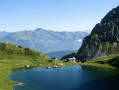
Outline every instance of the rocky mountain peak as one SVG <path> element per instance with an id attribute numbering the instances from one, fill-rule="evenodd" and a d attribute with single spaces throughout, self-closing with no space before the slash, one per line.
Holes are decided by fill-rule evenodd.
<path id="1" fill-rule="evenodd" d="M 93 29 L 91 33 L 92 34 L 86 37 L 85 38 L 83 42 L 82 46 L 79 50 L 77 54 L 77 56 L 79 59 L 86 60 L 90 60 L 96 58 L 98 58 L 110 55 L 117 54 L 119 53 L 119 41 L 118 43 L 119 39 L 119 6 L 113 9 L 104 17 L 100 23 L 96 24 L 96 25 Z"/>
<path id="2" fill-rule="evenodd" d="M 117 6 L 117 7 L 113 9 L 103 18 L 101 22 L 102 24 L 113 21 L 114 20 L 119 18 L 119 6 Z"/>
<path id="3" fill-rule="evenodd" d="M 98 34 L 98 39 L 103 40 L 101 39 L 106 40 L 112 40 L 116 41 L 119 36 L 119 5 L 118 7 L 113 9 L 104 17 L 100 23 L 96 24 L 96 25 L 93 29 L 91 33 L 91 35 L 96 34 Z"/>
<path id="4" fill-rule="evenodd" d="M 73 53 L 73 57 L 75 56 L 77 59 L 84 62 L 84 61 L 91 60 L 97 58 L 99 58 L 111 55 L 119 54 L 119 6 L 113 9 L 104 17 L 100 23 L 96 24 L 96 25 L 93 29 L 90 35 L 85 37 L 84 39 L 81 47 L 75 55 Z M 71 57 L 71 55 L 70 55 L 66 57 Z M 63 59 L 65 59 L 64 57 Z"/>

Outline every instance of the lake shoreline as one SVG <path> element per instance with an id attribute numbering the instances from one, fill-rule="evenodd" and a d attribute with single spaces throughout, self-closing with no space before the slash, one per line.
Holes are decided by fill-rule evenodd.
<path id="1" fill-rule="evenodd" d="M 20 85 L 20 86 L 25 84 L 22 83 L 20 83 L 12 85 L 12 87 L 15 86 Z M 16 82 L 16 81 L 15 80 L 15 82 Z"/>
<path id="2" fill-rule="evenodd" d="M 66 60 L 59 60 L 61 61 L 57 60 L 54 60 L 50 62 L 49 61 L 48 59 L 46 62 L 45 60 L 41 60 L 41 61 L 45 61 L 43 64 L 43 62 L 34 64 L 33 65 L 30 61 L 26 60 L 21 61 L 23 60 L 16 60 L 15 62 L 11 61 L 6 61 L 8 60 L 4 61 L 1 61 L 1 64 L 3 64 L 3 66 L 9 65 L 9 70 L 7 67 L 5 69 L 7 70 L 8 69 L 7 74 L 5 74 L 6 76 L 3 75 L 1 78 L 7 79 L 4 77 L 9 77 L 7 76 L 12 72 L 23 69 L 29 69 L 37 67 L 45 68 L 49 69 L 50 68 L 58 68 L 67 66 L 78 65 L 82 66 L 84 69 L 94 70 L 99 71 L 97 70 L 102 71 L 102 70 L 104 71 L 111 72 L 109 71 L 119 72 L 119 69 L 108 64 L 104 64 L 96 63 L 98 61 L 102 61 L 106 62 L 111 58 L 118 57 L 117 55 L 113 57 L 114 56 L 111 56 L 107 57 L 94 60 L 85 62 L 86 63 L 76 62 L 66 62 Z M 14 85 L 17 83 L 12 82 L 9 80 L 6 81 L 10 83 L 8 83 L 8 88 L 10 88 L 9 85 Z M 58 65 L 58 67 L 54 66 L 58 64 L 63 64 L 63 65 L 59 67 Z M 29 67 L 24 67 L 27 65 L 29 65 Z M 2 65 L 1 68 L 3 68 Z M 26 62 L 27 64 L 24 63 Z M 3 72 L 2 70 L 1 72 Z M 4 83 L 6 83 L 5 81 Z"/>
<path id="3" fill-rule="evenodd" d="M 59 71 L 60 69 L 61 73 L 60 71 L 58 75 L 63 76 L 61 75 L 65 72 L 66 74 L 67 70 L 69 72 L 70 70 L 73 74 L 74 76 L 74 74 L 78 75 L 78 79 L 80 76 L 80 74 L 78 74 L 79 72 L 78 73 L 74 72 L 71 71 L 73 70 L 74 71 L 78 71 L 76 70 L 81 71 L 83 70 L 85 72 L 84 77 L 85 77 L 89 76 L 87 74 L 90 73 L 90 72 L 95 73 L 99 73 L 98 76 L 100 76 L 102 72 L 103 73 L 108 73 L 108 75 L 112 76 L 114 74 L 109 74 L 110 72 L 109 73 L 107 72 L 103 71 L 103 72 L 87 70 L 83 69 L 82 66 L 78 65 L 74 65 L 72 66 L 65 66 L 61 68 L 57 68 L 57 70 L 52 68 L 48 69 L 47 68 L 37 67 L 30 70 L 24 69 L 25 70 L 20 70 L 21 74 L 18 73 L 19 74 L 18 75 L 16 78 L 15 80 L 14 75 L 17 75 L 17 74 L 14 74 L 17 73 L 16 71 L 15 73 L 13 73 L 13 79 L 11 76 L 11 80 L 16 81 L 14 82 L 18 82 L 18 84 L 16 84 L 12 85 L 12 90 L 14 90 L 16 88 L 16 89 L 17 90 L 17 88 L 19 88 L 19 85 L 23 85 L 23 83 L 19 83 L 19 81 L 22 82 L 19 77 L 23 76 L 21 75 L 27 75 L 25 74 L 26 72 L 29 76 L 30 75 L 30 77 L 25 79 L 26 81 L 27 79 L 30 80 L 31 77 L 32 78 L 31 81 L 32 79 L 33 81 L 31 82 L 35 82 L 34 81 L 33 78 L 39 82 L 40 78 L 39 80 L 39 77 L 43 78 L 41 77 L 43 76 L 39 76 L 41 74 L 38 74 L 38 78 L 37 76 L 36 78 L 35 73 L 31 75 L 33 75 L 33 77 L 32 77 L 31 76 L 29 72 L 28 74 L 29 70 L 32 74 L 34 71 L 37 73 L 42 73 L 41 75 L 44 73 L 43 77 L 44 77 L 44 75 L 48 76 L 46 75 L 51 75 L 53 74 L 49 74 L 47 73 L 47 74 L 43 72 L 45 71 L 46 72 L 53 73 L 51 72 L 54 71 L 55 71 L 56 74 L 58 70 Z M 30 84 L 27 84 L 29 82 L 25 82 L 28 86 Z M 57 75 L 57 74 L 54 75 L 56 75 L 55 79 L 56 81 Z M 70 76 L 68 73 L 68 77 L 71 76 L 73 78 L 71 74 Z M 86 73 L 87 71 L 89 73 L 86 74 Z M 80 72 L 82 75 L 83 73 L 82 71 L 82 73 Z M 39 83 L 39 85 L 43 85 L 41 84 Z M 18 87 L 14 87 L 14 86 L 18 86 Z M 26 86 L 22 86 L 22 88 L 24 87 Z M 74 81 L 75 79 L 76 78 L 73 79 Z M 50 81 L 52 81 L 51 79 Z M 53 90 L 55 90 L 54 88 Z M 96 75 L 97 77 L 97 74 Z M 54 76 L 53 77 L 54 79 Z M 60 79 L 61 81 L 61 78 Z M 82 84 L 82 81 L 81 82 Z M 89 75 L 90 76 L 90 74 Z"/>
<path id="4" fill-rule="evenodd" d="M 102 68 L 97 66 L 93 66 L 93 65 L 87 65 L 83 63 L 82 64 L 65 65 L 60 67 L 55 67 L 55 68 L 62 68 L 62 67 L 67 67 L 67 66 L 76 66 L 77 65 L 81 66 L 83 69 L 86 69 L 86 70 L 93 70 L 96 71 L 97 70 L 98 71 L 112 72 L 112 69 L 110 68 L 110 69 L 105 69 L 105 68 Z M 54 68 L 54 67 L 47 68 L 47 66 L 46 67 L 37 67 L 37 66 L 26 68 L 25 67 L 24 68 L 23 67 L 16 70 L 22 70 L 22 69 L 45 68 L 45 69 L 51 69 L 51 68 Z M 14 85 L 12 85 L 11 87 L 15 86 L 15 85 L 24 85 L 23 83 L 19 83 L 19 82 L 17 82 L 18 84 L 14 84 Z M 113 72 L 117 72 L 117 70 L 113 71 Z M 96 68 L 94 69 L 94 68 Z M 97 69 L 95 70 L 95 69 Z M 13 88 L 12 89 L 13 90 Z M 11 80 L 10 80 L 11 81 Z M 16 81 L 15 82 L 16 82 Z"/>

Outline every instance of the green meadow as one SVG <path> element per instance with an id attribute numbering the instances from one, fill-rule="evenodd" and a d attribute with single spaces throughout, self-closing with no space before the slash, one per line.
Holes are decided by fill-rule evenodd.
<path id="1" fill-rule="evenodd" d="M 119 55 L 115 55 L 102 58 L 93 60 L 92 61 L 88 61 L 84 63 L 78 62 L 68 62 L 65 60 L 51 60 L 49 57 L 42 53 L 38 51 L 36 51 L 32 49 L 23 47 L 18 45 L 14 45 L 10 43 L 6 42 L 1 42 L 0 45 L 0 90 L 12 90 L 12 85 L 19 84 L 15 82 L 9 80 L 8 75 L 12 72 L 21 69 L 28 69 L 36 67 L 52 68 L 56 68 L 65 66 L 76 65 L 80 65 L 85 69 L 97 70 L 112 71 L 116 72 L 118 71 L 119 61 Z"/>

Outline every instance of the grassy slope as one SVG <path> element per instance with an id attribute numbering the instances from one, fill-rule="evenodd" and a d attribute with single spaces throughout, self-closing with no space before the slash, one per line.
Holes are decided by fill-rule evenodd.
<path id="1" fill-rule="evenodd" d="M 54 60 L 49 62 L 50 58 L 42 53 L 34 50 L 32 49 L 21 47 L 19 47 L 10 43 L 0 43 L 0 90 L 12 90 L 11 85 L 17 84 L 15 82 L 11 81 L 8 79 L 8 75 L 13 71 L 19 69 L 25 68 L 24 66 L 28 64 L 29 66 L 30 64 L 30 68 L 35 67 L 46 67 L 46 66 L 50 67 L 54 66 L 54 63 L 60 64 L 61 63 L 64 65 L 62 66 L 74 65 L 79 64 L 77 65 L 82 65 L 82 67 L 90 69 L 91 67 L 91 69 L 95 69 L 98 70 L 96 69 L 113 70 L 118 70 L 119 62 L 119 55 L 115 55 L 102 58 L 93 60 L 94 61 L 89 61 L 84 63 L 76 62 L 71 63 L 69 62 L 65 62 L 65 60 L 60 61 L 58 60 Z"/>
<path id="2" fill-rule="evenodd" d="M 24 66 L 28 65 L 31 67 L 29 68 L 38 67 L 44 67 L 48 66 L 49 67 L 53 67 L 55 63 L 60 64 L 62 63 L 64 65 L 62 66 L 73 65 L 76 63 L 69 63 L 64 61 L 54 60 L 49 62 L 50 58 L 42 53 L 38 51 L 32 50 L 34 49 L 25 48 L 20 46 L 14 45 L 10 43 L 6 42 L 2 42 L 1 44 L 0 42 L 0 90 L 12 90 L 11 85 L 17 84 L 15 83 L 17 82 L 10 81 L 8 77 L 9 74 L 13 71 L 20 69 L 25 68 Z"/>
<path id="3" fill-rule="evenodd" d="M 0 90 L 12 90 L 11 85 L 17 84 L 16 83 L 9 80 L 8 77 L 8 76 L 12 71 L 24 68 L 24 66 L 28 64 L 28 66 L 29 64 L 31 68 L 34 67 L 40 67 L 53 66 L 54 63 L 63 63 L 63 66 L 72 65 L 76 64 L 74 63 L 75 64 L 65 62 L 63 61 L 55 60 L 51 62 L 48 62 L 48 60 L 41 60 L 38 62 L 39 61 L 35 62 L 32 62 L 28 59 L 31 57 L 24 57 L 24 59 L 9 60 L 0 60 Z"/>
<path id="4" fill-rule="evenodd" d="M 8 79 L 8 73 L 9 75 L 11 71 L 16 69 L 23 68 L 24 68 L 24 66 L 28 64 L 29 65 L 31 66 L 29 67 L 35 67 L 39 65 L 37 64 L 32 62 L 36 62 L 37 60 L 37 62 L 41 60 L 48 61 L 50 58 L 42 53 L 28 48 L 20 47 L 19 45 L 19 47 L 10 43 L 0 43 L 0 90 L 12 90 L 11 85 L 16 84 Z"/>
<path id="5" fill-rule="evenodd" d="M 90 69 L 93 69 L 98 70 L 96 69 L 101 70 L 105 70 L 114 71 L 118 71 L 119 69 L 118 65 L 119 67 L 119 55 L 113 55 L 111 56 L 105 57 L 97 59 L 91 60 L 93 61 L 88 61 L 86 62 L 81 64 L 82 66 L 82 67 Z"/>

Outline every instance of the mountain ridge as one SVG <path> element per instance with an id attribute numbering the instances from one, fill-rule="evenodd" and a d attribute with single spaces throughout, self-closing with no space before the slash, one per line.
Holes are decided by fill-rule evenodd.
<path id="1" fill-rule="evenodd" d="M 47 30 L 40 28 L 38 28 L 33 31 L 31 30 L 27 31 L 27 30 L 17 32 L 13 32 L 9 34 L 4 36 L 5 37 L 0 37 L 0 42 L 11 42 L 11 43 L 20 45 L 26 47 L 41 51 L 41 52 L 46 53 L 47 53 L 55 51 L 73 50 L 74 50 L 78 49 L 81 45 L 82 42 L 81 42 L 84 37 L 88 35 L 89 35 L 89 33 L 81 32 L 82 31 L 72 32 L 62 32 L 56 31 L 56 32 L 51 30 Z"/>
<path id="2" fill-rule="evenodd" d="M 98 58 L 102 58 L 103 57 L 112 55 L 119 54 L 119 40 L 118 42 L 119 38 L 119 6 L 113 9 L 102 19 L 100 23 L 96 24 L 95 26 L 91 32 L 92 33 L 84 38 L 84 39 L 81 47 L 76 54 L 73 54 L 73 56 L 74 56 L 79 60 L 83 62 Z M 63 59 L 65 59 L 72 56 L 71 53 L 70 55 L 64 56 Z"/>

